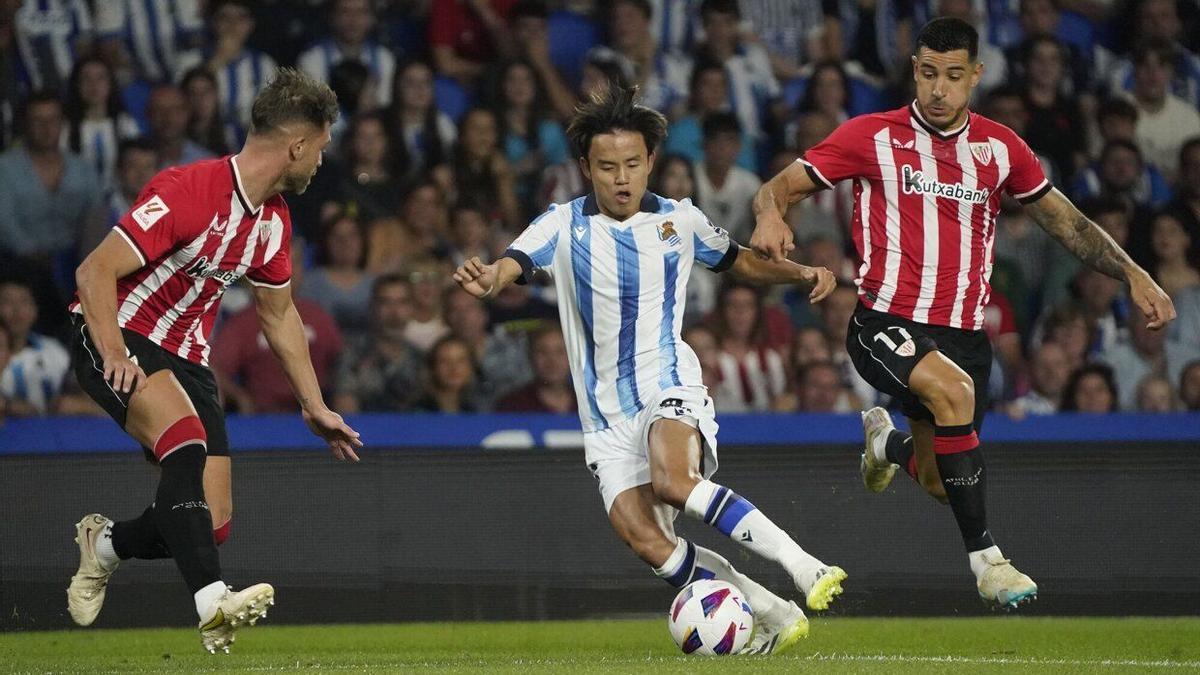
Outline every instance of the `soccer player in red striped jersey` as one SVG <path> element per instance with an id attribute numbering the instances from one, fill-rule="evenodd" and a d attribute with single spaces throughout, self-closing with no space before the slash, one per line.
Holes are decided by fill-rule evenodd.
<path id="1" fill-rule="evenodd" d="M 1001 194 L 1006 192 L 1027 206 L 1038 223 L 1084 263 L 1129 285 L 1131 297 L 1149 319 L 1149 327 L 1159 330 L 1176 315 L 1169 297 L 1112 239 L 1049 183 L 1029 146 L 1009 128 L 969 111 L 969 100 L 984 67 L 977 59 L 978 36 L 974 28 L 959 19 L 937 18 L 922 28 L 912 60 L 917 99 L 902 109 L 852 118 L 761 188 L 755 199 L 756 227 L 751 243 L 758 255 L 781 260 L 793 249 L 793 234 L 781 217 L 789 205 L 844 180 L 854 181 L 853 239 L 862 261 L 857 281 L 859 302 L 849 328 L 846 347 L 859 373 L 876 388 L 899 400 L 912 434 L 897 431 L 882 407 L 863 413 L 866 447 L 860 464 L 866 486 L 876 493 L 886 488 L 899 465 L 932 495 L 952 507 L 982 599 L 998 606 L 1015 606 L 1036 595 L 1037 585 L 1005 560 L 987 527 L 985 503 L 985 469 L 978 436 L 983 420 L 992 349 L 983 329 L 983 313 L 989 299 L 995 225 Z"/>
<path id="2" fill-rule="evenodd" d="M 282 69 L 253 103 L 251 134 L 238 155 L 167 169 L 149 181 L 133 207 L 77 269 L 78 295 L 72 304 L 74 367 L 82 388 L 139 443 L 162 471 L 153 503 L 137 518 L 116 523 L 98 514 L 88 515 L 76 526 L 81 562 L 68 590 L 68 610 L 78 625 L 91 625 L 102 606 L 109 577 L 123 558 L 173 558 L 195 599 L 203 646 L 210 652 L 230 649 L 235 629 L 264 616 L 275 595 L 270 584 L 256 584 L 234 593 L 222 581 L 217 548 L 228 536 L 232 509 L 229 445 L 214 378 L 208 367 L 209 339 L 221 297 L 227 287 L 245 276 L 252 287 L 263 334 L 281 362 L 311 430 L 328 443 L 337 458 L 357 461 L 358 434 L 325 405 L 311 362 L 305 332 L 291 297 L 290 216 L 281 191 L 303 192 L 320 165 L 337 113 L 336 97 L 328 87 L 293 69 Z"/>

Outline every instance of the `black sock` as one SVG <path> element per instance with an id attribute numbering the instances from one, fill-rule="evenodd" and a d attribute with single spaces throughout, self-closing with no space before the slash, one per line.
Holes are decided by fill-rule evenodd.
<path id="1" fill-rule="evenodd" d="M 976 434 L 972 425 L 949 426 L 935 426 L 934 451 L 942 482 L 968 553 L 992 547 L 994 543 L 987 527 L 985 497 L 985 465 Z"/>
<path id="2" fill-rule="evenodd" d="M 885 453 L 888 460 L 892 463 L 907 469 L 910 460 L 914 453 L 914 448 L 911 434 L 903 431 L 892 429 L 885 442 Z"/>
<path id="3" fill-rule="evenodd" d="M 154 506 L 149 506 L 138 518 L 114 523 L 112 527 L 112 546 L 119 558 L 123 560 L 131 558 L 144 559 L 155 559 L 170 558 L 171 554 L 159 530 L 154 514 Z"/>
<path id="4" fill-rule="evenodd" d="M 155 522 L 185 581 L 193 594 L 201 588 L 221 579 L 219 560 L 213 535 L 211 517 L 204 495 L 203 474 L 206 457 L 204 445 L 193 443 L 174 451 L 160 462 L 162 473 L 153 510 Z"/>

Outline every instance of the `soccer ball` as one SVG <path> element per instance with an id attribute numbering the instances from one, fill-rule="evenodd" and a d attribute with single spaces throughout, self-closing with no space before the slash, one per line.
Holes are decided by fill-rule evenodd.
<path id="1" fill-rule="evenodd" d="M 677 644 L 685 654 L 725 655 L 736 654 L 746 647 L 753 633 L 754 621 L 752 610 L 739 589 L 727 582 L 716 580 L 701 580 L 688 585 L 679 592 L 672 604 L 668 617 L 669 631 Z"/>

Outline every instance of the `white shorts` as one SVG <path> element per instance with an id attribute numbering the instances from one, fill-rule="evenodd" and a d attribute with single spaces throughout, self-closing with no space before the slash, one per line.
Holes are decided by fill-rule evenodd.
<path id="1" fill-rule="evenodd" d="M 706 479 L 714 474 L 717 468 L 717 426 L 713 402 L 704 386 L 688 386 L 672 388 L 658 393 L 636 416 L 603 430 L 583 433 L 586 465 L 597 480 L 606 511 L 610 510 L 617 495 L 626 490 L 651 483 L 648 436 L 652 423 L 659 419 L 673 419 L 689 424 L 700 431 L 702 441 L 701 472 Z"/>

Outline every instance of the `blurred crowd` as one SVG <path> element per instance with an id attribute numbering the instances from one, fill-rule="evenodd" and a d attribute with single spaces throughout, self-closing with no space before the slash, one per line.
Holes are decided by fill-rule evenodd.
<path id="1" fill-rule="evenodd" d="M 612 82 L 633 83 L 671 122 L 651 189 L 673 199 L 689 198 L 745 244 L 755 224 L 749 203 L 758 186 L 851 116 L 901 106 L 912 99 L 909 57 L 919 26 L 936 15 L 955 15 L 979 27 L 984 71 L 972 108 L 1015 129 L 1036 150 L 1052 180 L 1153 275 L 1174 299 L 1180 318 L 1164 331 L 1150 331 L 1120 282 L 1083 268 L 1011 201 L 995 222 L 993 290 L 985 327 L 997 348 L 990 393 L 994 408 L 1018 417 L 1064 411 L 1091 412 L 1200 410 L 1200 4 L 1194 0 L 152 0 L 0 0 L 0 415 L 99 414 L 70 375 L 66 311 L 77 266 L 161 168 L 236 152 L 245 136 L 252 98 L 280 65 L 294 65 L 332 85 L 343 109 L 324 165 L 305 195 L 287 196 L 294 224 L 293 287 L 319 379 L 339 411 L 575 411 L 575 401 L 552 286 L 511 286 L 485 305 L 451 283 L 452 268 L 471 255 L 490 261 L 549 203 L 569 201 L 586 189 L 563 132 L 576 101 Z M 882 401 L 855 373 L 844 348 L 858 262 L 848 230 L 853 198 L 845 183 L 792 208 L 797 261 L 829 267 L 843 282 L 827 301 L 810 307 L 802 290 L 746 286 L 696 268 L 689 283 L 685 338 L 698 355 L 719 411 L 853 411 Z M 296 409 L 289 389 L 260 332 L 248 292 L 235 286 L 224 301 L 211 356 L 230 412 L 253 413 Z"/>

